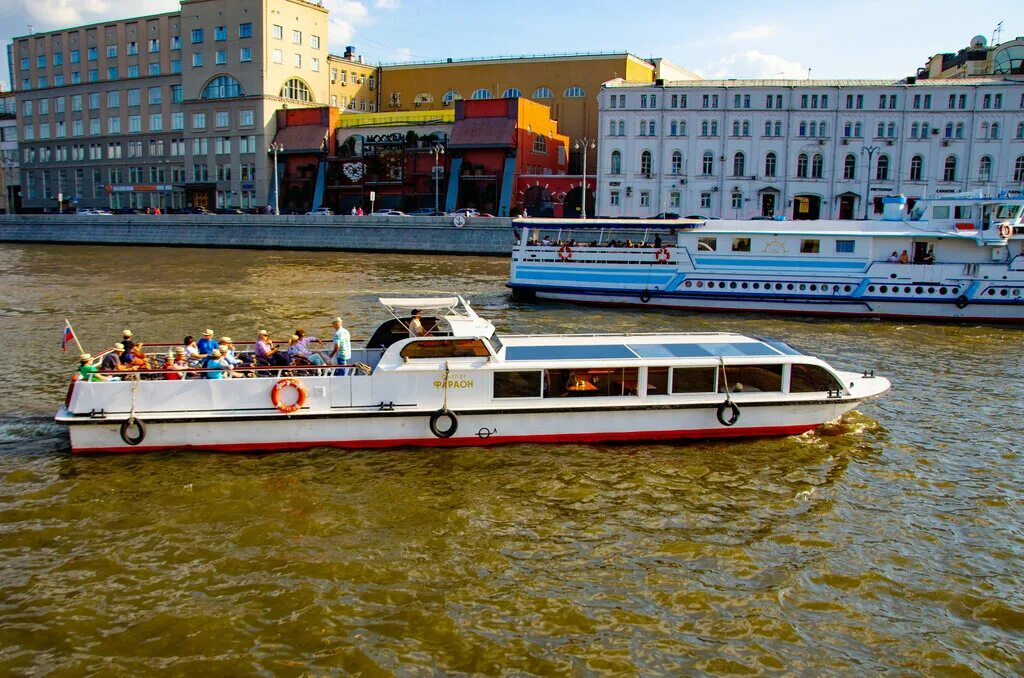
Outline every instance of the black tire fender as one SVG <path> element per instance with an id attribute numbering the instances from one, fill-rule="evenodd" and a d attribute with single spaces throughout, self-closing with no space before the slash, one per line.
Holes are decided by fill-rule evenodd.
<path id="1" fill-rule="evenodd" d="M 650 294 L 649 290 L 645 289 L 640 295 L 640 301 L 645 304 L 649 302 L 651 298 L 651 294 Z"/>
<path id="2" fill-rule="evenodd" d="M 434 435 L 439 438 L 449 438 L 454 435 L 458 427 L 458 421 L 455 413 L 445 407 L 434 412 L 429 419 L 429 428 Z M 450 420 L 450 426 L 444 429 L 439 427 L 439 422 L 446 418 Z"/>
<path id="3" fill-rule="evenodd" d="M 717 419 L 723 426 L 730 427 L 737 423 L 740 417 L 740 410 L 736 404 L 730 400 L 726 400 L 717 407 Z M 726 411 L 730 411 L 731 415 L 729 418 L 726 418 Z"/>
<path id="4" fill-rule="evenodd" d="M 146 438 L 146 426 L 142 420 L 136 418 L 133 420 L 125 420 L 121 423 L 119 431 L 121 439 L 127 444 L 133 446 L 139 445 Z M 134 429 L 138 432 L 133 437 L 129 432 Z"/>
<path id="5" fill-rule="evenodd" d="M 957 308 L 962 309 L 966 308 L 969 304 L 969 298 L 965 295 L 962 294 L 956 298 L 956 304 Z"/>

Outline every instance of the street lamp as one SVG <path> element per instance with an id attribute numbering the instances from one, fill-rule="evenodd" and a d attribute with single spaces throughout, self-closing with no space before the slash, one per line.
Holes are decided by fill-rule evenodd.
<path id="1" fill-rule="evenodd" d="M 431 149 L 434 155 L 435 161 L 432 170 L 434 176 L 435 192 L 435 211 L 439 211 L 439 181 L 440 177 L 439 156 L 444 155 L 445 153 L 445 147 L 440 144 L 434 144 Z"/>
<path id="2" fill-rule="evenodd" d="M 864 217 L 865 221 L 869 219 L 869 207 L 871 200 L 870 189 L 871 191 L 871 171 L 872 159 L 875 153 L 879 151 L 880 147 L 876 145 L 862 147 L 861 151 L 867 153 L 868 157 L 866 171 L 866 179 L 867 181 L 865 202 Z"/>
<path id="3" fill-rule="evenodd" d="M 283 144 L 277 142 L 273 142 L 267 147 L 267 152 L 273 154 L 274 162 L 274 185 L 275 191 L 274 212 L 275 216 L 280 214 L 279 205 L 279 200 L 280 188 L 278 172 L 278 153 L 285 151 Z"/>
<path id="4" fill-rule="evenodd" d="M 587 149 L 596 149 L 596 141 L 585 137 L 576 140 L 573 146 L 574 150 L 582 150 L 582 171 L 581 194 L 581 219 L 587 219 L 586 208 L 586 199 L 587 195 L 586 178 L 587 154 Z"/>

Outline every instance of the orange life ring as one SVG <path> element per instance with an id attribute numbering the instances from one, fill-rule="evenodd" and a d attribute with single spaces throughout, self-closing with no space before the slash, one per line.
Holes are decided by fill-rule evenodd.
<path id="1" fill-rule="evenodd" d="M 559 258 L 563 261 L 567 261 L 571 259 L 573 255 L 573 251 L 571 247 L 567 244 L 563 244 L 558 251 Z"/>
<path id="2" fill-rule="evenodd" d="M 1005 239 L 1010 237 L 1012 233 L 1011 225 L 1004 223 L 999 226 L 999 234 L 1001 238 Z"/>
<path id="3" fill-rule="evenodd" d="M 278 381 L 274 386 L 271 392 L 271 401 L 276 408 L 283 413 L 288 414 L 292 413 L 300 409 L 306 404 L 308 396 L 308 391 L 299 379 L 290 378 L 286 378 Z M 295 402 L 289 405 L 285 405 L 280 402 L 280 392 L 287 387 L 293 387 L 297 393 L 297 398 Z"/>
<path id="4" fill-rule="evenodd" d="M 668 264 L 671 260 L 671 253 L 667 247 L 663 247 L 656 252 L 656 258 L 658 262 L 662 264 Z"/>

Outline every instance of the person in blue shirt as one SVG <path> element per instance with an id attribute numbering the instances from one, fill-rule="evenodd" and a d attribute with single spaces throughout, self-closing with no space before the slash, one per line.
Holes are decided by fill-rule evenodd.
<path id="1" fill-rule="evenodd" d="M 200 354 L 205 354 L 209 355 L 215 349 L 219 348 L 219 344 L 214 337 L 213 329 L 207 329 L 203 332 L 203 336 L 198 340 L 197 345 Z"/>
<path id="2" fill-rule="evenodd" d="M 208 379 L 225 379 L 225 374 L 224 370 L 229 367 L 222 361 L 220 350 L 215 348 L 211 352 L 209 357 L 206 362 L 206 368 L 210 370 L 206 375 Z"/>
<path id="3" fill-rule="evenodd" d="M 342 319 L 340 317 L 333 320 L 332 327 L 335 329 L 332 340 L 332 349 L 330 352 L 330 357 L 334 365 L 346 365 L 351 359 L 351 339 L 349 331 L 344 328 Z M 335 376 L 344 376 L 348 374 L 349 368 L 344 367 L 335 371 Z"/>

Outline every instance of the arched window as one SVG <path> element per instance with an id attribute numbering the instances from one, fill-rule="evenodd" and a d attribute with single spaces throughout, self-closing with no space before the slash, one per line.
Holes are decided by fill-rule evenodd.
<path id="1" fill-rule="evenodd" d="M 518 98 L 522 96 L 520 90 L 516 88 L 509 88 L 503 93 L 502 98 Z"/>
<path id="2" fill-rule="evenodd" d="M 535 99 L 550 99 L 554 98 L 553 92 L 550 88 L 542 86 L 537 88 L 533 93 L 532 98 Z"/>
<path id="3" fill-rule="evenodd" d="M 642 120 L 639 123 L 639 136 L 646 136 L 647 130 L 646 121 Z"/>
<path id="4" fill-rule="evenodd" d="M 535 137 L 533 147 L 533 151 L 539 153 L 547 153 L 547 142 L 545 137 L 541 134 L 537 134 Z"/>
<path id="5" fill-rule="evenodd" d="M 923 139 L 927 138 L 930 132 L 929 123 L 925 122 L 921 124 L 921 138 Z"/>
<path id="6" fill-rule="evenodd" d="M 656 129 L 655 122 L 651 120 L 648 124 L 648 136 L 655 136 L 656 134 Z"/>
<path id="7" fill-rule="evenodd" d="M 986 155 L 981 157 L 979 161 L 979 166 L 978 177 L 980 182 L 987 182 L 991 181 L 992 159 L 991 157 Z"/>
<path id="8" fill-rule="evenodd" d="M 610 174 L 621 174 L 621 159 L 622 157 L 620 151 L 614 150 L 611 154 L 611 163 Z"/>
<path id="9" fill-rule="evenodd" d="M 911 127 L 911 133 L 910 135 L 912 139 L 916 139 L 919 135 L 919 124 L 916 122 L 914 122 Z"/>
<path id="10" fill-rule="evenodd" d="M 957 163 L 957 159 L 955 156 L 951 155 L 946 158 L 944 165 L 943 181 L 950 182 L 956 181 Z"/>
<path id="11" fill-rule="evenodd" d="M 797 167 L 796 174 L 798 178 L 808 178 L 808 155 L 803 153 L 798 155 L 797 162 Z"/>
<path id="12" fill-rule="evenodd" d="M 743 121 L 742 126 L 742 136 L 747 137 L 745 136 L 750 136 L 750 125 L 749 121 Z"/>
<path id="13" fill-rule="evenodd" d="M 827 137 L 827 122 L 819 122 L 818 137 Z"/>
<path id="14" fill-rule="evenodd" d="M 815 154 L 812 159 L 811 170 L 811 178 L 820 179 L 823 177 L 823 156 L 820 154 Z"/>
<path id="15" fill-rule="evenodd" d="M 1024 122 L 1020 122 L 1017 126 L 1016 137 L 1018 139 L 1024 139 Z"/>
<path id="16" fill-rule="evenodd" d="M 625 136 L 625 121 L 619 121 L 618 126 L 618 135 L 621 136 Z"/>
<path id="17" fill-rule="evenodd" d="M 912 157 L 910 168 L 909 180 L 912 181 L 918 182 L 922 181 L 923 164 L 924 160 L 922 155 L 916 155 Z"/>
<path id="18" fill-rule="evenodd" d="M 858 122 L 854 126 L 854 137 L 858 138 L 862 138 L 862 123 Z"/>
<path id="19" fill-rule="evenodd" d="M 998 122 L 992 122 L 990 130 L 990 138 L 995 139 L 1000 139 L 1000 127 Z"/>
<path id="20" fill-rule="evenodd" d="M 980 138 L 984 139 L 989 137 L 989 126 L 988 122 L 981 122 L 981 131 Z"/>
<path id="21" fill-rule="evenodd" d="M 805 121 L 801 121 L 799 125 L 798 132 L 798 136 L 803 137 L 807 136 L 807 124 Z"/>
<path id="22" fill-rule="evenodd" d="M 583 88 L 577 85 L 568 87 L 565 91 L 564 96 L 567 98 L 578 98 L 585 97 L 585 92 Z"/>
<path id="23" fill-rule="evenodd" d="M 669 136 L 678 136 L 678 122 L 674 120 L 670 122 L 670 131 Z"/>
<path id="24" fill-rule="evenodd" d="M 299 78 L 292 78 L 287 80 L 281 90 L 280 95 L 283 98 L 307 102 L 312 102 L 313 98 L 312 94 L 307 84 Z"/>
<path id="25" fill-rule="evenodd" d="M 741 151 L 734 154 L 733 171 L 733 176 L 739 177 L 745 175 L 745 155 Z"/>
<path id="26" fill-rule="evenodd" d="M 889 179 L 889 174 L 890 160 L 888 155 L 882 153 L 878 160 L 876 168 L 876 180 L 884 181 Z"/>
<path id="27" fill-rule="evenodd" d="M 879 122 L 877 126 L 877 130 L 876 135 L 877 138 L 881 138 L 885 136 L 885 122 Z"/>
<path id="28" fill-rule="evenodd" d="M 446 105 L 450 105 L 453 101 L 462 99 L 463 98 L 459 92 L 455 90 L 448 90 L 442 97 L 442 102 Z"/>
<path id="29" fill-rule="evenodd" d="M 641 153 L 640 164 L 640 173 L 643 175 L 652 175 L 652 153 L 646 150 Z"/>
<path id="30" fill-rule="evenodd" d="M 682 152 L 678 151 L 674 151 L 671 157 L 671 173 L 674 175 L 678 175 L 682 173 Z"/>
<path id="31" fill-rule="evenodd" d="M 954 128 L 952 122 L 946 124 L 944 138 L 949 139 L 953 137 L 953 132 Z"/>
<path id="32" fill-rule="evenodd" d="M 766 121 L 764 125 L 764 136 L 772 136 L 772 121 Z"/>
<path id="33" fill-rule="evenodd" d="M 712 151 L 704 151 L 702 158 L 702 175 L 713 175 L 713 165 L 714 157 Z"/>
<path id="34" fill-rule="evenodd" d="M 685 120 L 681 120 L 679 123 L 679 132 L 680 136 L 687 136 L 687 125 Z"/>
<path id="35" fill-rule="evenodd" d="M 852 123 L 846 122 L 844 126 L 844 130 L 843 135 L 845 137 L 852 137 Z"/>
<path id="36" fill-rule="evenodd" d="M 740 122 L 738 121 L 734 121 L 732 125 L 732 132 L 733 136 L 740 136 Z"/>
<path id="37" fill-rule="evenodd" d="M 1024 155 L 1018 156 L 1015 162 L 1014 169 L 1013 182 L 1024 182 Z"/>
<path id="38" fill-rule="evenodd" d="M 889 123 L 887 129 L 887 136 L 890 138 L 896 138 L 896 127 L 895 123 Z"/>
<path id="39" fill-rule="evenodd" d="M 965 128 L 963 123 L 958 123 L 956 126 L 956 130 L 955 135 L 957 139 L 964 139 L 964 134 Z"/>
<path id="40" fill-rule="evenodd" d="M 812 121 L 809 126 L 809 137 L 818 137 L 818 127 L 816 122 Z"/>
<path id="41" fill-rule="evenodd" d="M 709 122 L 705 119 L 701 124 L 701 136 L 709 136 Z"/>
<path id="42" fill-rule="evenodd" d="M 774 152 L 770 152 L 765 155 L 764 175 L 767 177 L 775 177 L 776 175 L 777 156 Z"/>
<path id="43" fill-rule="evenodd" d="M 610 121 L 609 122 L 609 136 L 615 136 L 616 134 L 617 125 L 616 121 L 612 120 Z"/>
<path id="44" fill-rule="evenodd" d="M 844 165 L 844 169 L 843 178 L 846 180 L 854 180 L 856 177 L 856 156 L 849 154 L 845 156 Z"/>
<path id="45" fill-rule="evenodd" d="M 471 95 L 471 99 L 476 100 L 488 99 L 492 98 L 491 92 L 485 88 L 480 88 L 473 91 Z"/>
<path id="46" fill-rule="evenodd" d="M 210 80 L 204 89 L 201 95 L 200 99 L 216 99 L 231 98 L 245 96 L 244 90 L 239 82 L 235 78 L 225 75 L 221 75 Z"/>
<path id="47" fill-rule="evenodd" d="M 719 133 L 718 130 L 718 121 L 711 121 L 710 132 L 711 136 L 717 137 Z"/>
<path id="48" fill-rule="evenodd" d="M 782 136 L 782 125 L 781 121 L 776 121 L 774 125 L 774 136 L 778 137 Z"/>

